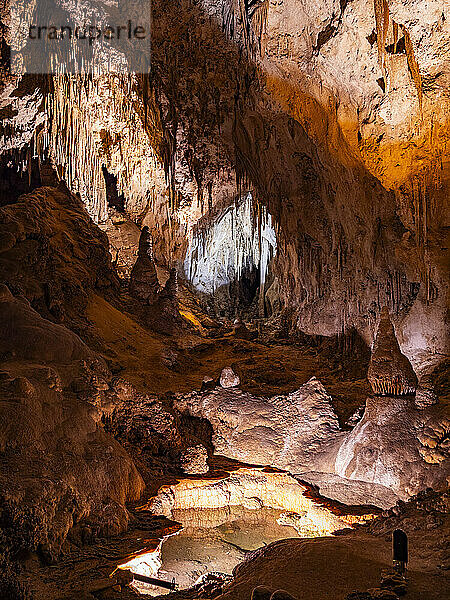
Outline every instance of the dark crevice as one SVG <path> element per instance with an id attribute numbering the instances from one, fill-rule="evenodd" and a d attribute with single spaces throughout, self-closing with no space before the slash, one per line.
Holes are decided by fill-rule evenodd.
<path id="1" fill-rule="evenodd" d="M 314 49 L 317 54 L 320 51 L 321 47 L 329 41 L 336 31 L 336 27 L 330 24 L 328 24 L 326 28 L 323 30 L 319 32 L 317 39 L 317 43 Z"/>
<path id="2" fill-rule="evenodd" d="M 342 22 L 343 15 L 348 4 L 351 0 L 340 0 L 340 14 L 338 19 L 336 25 L 331 24 L 335 21 L 335 15 L 333 15 L 330 22 L 324 29 L 320 31 L 317 37 L 317 42 L 313 49 L 316 55 L 320 50 L 335 34 Z"/>
<path id="3" fill-rule="evenodd" d="M 377 39 L 377 34 L 375 30 L 373 30 L 370 35 L 366 38 L 370 45 L 372 46 L 376 43 Z"/>
<path id="4" fill-rule="evenodd" d="M 396 44 L 391 44 L 385 47 L 387 53 L 390 54 L 406 54 L 405 39 L 404 35 L 403 37 L 402 37 L 398 40 Z"/>
<path id="5" fill-rule="evenodd" d="M 108 206 L 115 209 L 120 212 L 125 212 L 125 200 L 124 195 L 118 193 L 117 184 L 117 177 L 113 174 L 109 173 L 104 165 L 102 168 L 106 189 L 106 195 Z"/>
<path id="6" fill-rule="evenodd" d="M 385 81 L 383 77 L 381 77 L 376 80 L 376 82 L 382 90 L 384 94 L 386 89 Z"/>
<path id="7" fill-rule="evenodd" d="M 0 157 L 0 206 L 3 206 L 15 203 L 21 195 L 28 193 L 41 185 L 41 181 L 39 169 L 39 162 L 37 158 L 31 158 L 28 151 L 24 151 L 13 154 L 5 154 Z M 22 168 L 25 164 L 29 165 L 26 169 Z"/>

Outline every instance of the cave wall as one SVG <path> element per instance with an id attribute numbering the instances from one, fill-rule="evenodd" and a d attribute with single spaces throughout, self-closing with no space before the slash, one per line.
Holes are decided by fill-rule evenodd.
<path id="1" fill-rule="evenodd" d="M 274 288 L 294 330 L 335 336 L 354 326 L 370 344 L 381 305 L 387 304 L 392 311 L 402 349 L 418 365 L 447 351 L 443 324 L 448 290 L 445 275 L 445 204 L 448 197 L 448 73 L 448 27 L 443 2 L 313 1 L 182 0 L 168 4 L 157 1 L 152 4 L 152 71 L 148 76 L 53 77 L 49 93 L 37 114 L 32 100 L 48 92 L 47 83 L 27 79 L 28 91 L 11 101 L 11 86 L 25 82 L 14 77 L 2 91 L 3 126 L 29 134 L 10 138 L 17 148 L 32 142 L 40 153 L 48 152 L 60 176 L 81 196 L 91 215 L 107 232 L 113 230 L 103 168 L 116 178 L 126 217 L 140 225 L 148 225 L 154 237 L 157 259 L 180 270 L 199 220 L 214 223 L 217 214 L 247 192 L 274 217 L 278 250 L 272 265 Z M 31 108 L 25 115 L 19 110 L 25 96 Z M 18 111 L 20 124 L 7 111 Z M 44 129 L 36 135 L 38 120 Z"/>

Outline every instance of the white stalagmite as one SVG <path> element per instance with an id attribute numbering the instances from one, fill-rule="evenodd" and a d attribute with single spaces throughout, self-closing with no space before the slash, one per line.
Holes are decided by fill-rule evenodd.
<path id="1" fill-rule="evenodd" d="M 263 206 L 259 215 L 250 193 L 238 202 L 230 207 L 212 224 L 207 227 L 203 226 L 195 232 L 191 240 L 185 257 L 184 268 L 186 277 L 198 291 L 208 294 L 212 294 L 220 287 L 240 278 L 245 269 L 260 268 L 260 286 L 264 285 L 266 279 L 269 263 L 276 251 L 276 235 L 272 222 L 272 217 Z"/>

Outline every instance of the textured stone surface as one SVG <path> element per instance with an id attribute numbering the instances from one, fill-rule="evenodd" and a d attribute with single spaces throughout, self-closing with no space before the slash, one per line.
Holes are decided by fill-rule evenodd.
<path id="1" fill-rule="evenodd" d="M 1 281 L 7 284 L 14 293 L 25 295 L 40 312 L 58 321 L 63 321 L 81 313 L 86 308 L 89 289 L 105 290 L 117 286 L 117 277 L 112 268 L 106 235 L 93 224 L 80 200 L 68 191 L 65 185 L 61 184 L 58 188 L 43 187 L 23 196 L 15 203 L 0 208 L 0 238 L 9 240 L 7 246 L 0 254 Z"/>
<path id="2" fill-rule="evenodd" d="M 199 445 L 187 448 L 180 456 L 180 463 L 182 471 L 187 474 L 204 474 L 209 471 L 209 467 L 207 463 L 208 454 L 206 448 L 200 444 Z"/>
<path id="3" fill-rule="evenodd" d="M 341 435 L 337 418 L 333 410 L 329 397 L 321 383 L 317 379 L 313 378 L 291 395 L 268 398 L 258 398 L 234 388 L 217 388 L 210 392 L 195 392 L 189 395 L 177 398 L 176 405 L 182 411 L 187 411 L 192 415 L 207 418 L 212 424 L 214 431 L 213 442 L 217 453 L 251 463 L 266 464 L 290 470 L 297 473 L 314 466 L 318 470 L 320 463 L 320 456 L 324 454 L 329 446 Z"/>
<path id="4" fill-rule="evenodd" d="M 83 531 L 86 541 L 99 534 L 116 534 L 126 529 L 129 517 L 124 505 L 126 501 L 137 500 L 143 491 L 144 484 L 131 459 L 121 446 L 99 426 L 95 400 L 110 376 L 105 364 L 73 333 L 61 325 L 51 323 L 37 314 L 24 298 L 13 297 L 4 285 L 1 290 L 0 307 L 2 318 L 0 322 L 0 384 L 2 391 L 0 448 L 3 462 L 0 500 L 10 541 L 17 548 L 33 550 L 40 548 L 49 559 L 57 557 L 68 534 L 76 526 Z"/>
<path id="5" fill-rule="evenodd" d="M 396 497 L 407 498 L 428 486 L 444 485 L 449 457 L 447 434 L 449 425 L 446 403 L 436 405 L 427 410 L 418 410 L 412 397 L 388 396 L 368 398 L 363 416 L 350 432 L 341 431 L 329 397 L 323 385 L 313 378 L 292 394 L 267 398 L 259 398 L 235 388 L 225 389 L 220 387 L 177 397 L 176 404 L 178 409 L 193 416 L 209 419 L 214 431 L 213 442 L 216 453 L 253 464 L 266 464 L 278 467 L 300 475 L 304 472 L 308 480 L 326 485 L 329 494 L 333 496 L 333 486 L 337 484 L 336 496 L 349 503 L 361 502 L 369 484 L 377 484 L 372 491 L 374 501 L 378 498 L 381 506 L 389 505 Z M 354 482 L 353 486 L 345 486 L 345 478 Z M 333 473 L 344 480 L 332 480 Z"/>
<path id="6" fill-rule="evenodd" d="M 135 263 L 131 271 L 129 287 L 130 294 L 137 299 L 147 304 L 152 304 L 156 301 L 160 288 L 155 264 L 153 254 L 152 240 L 148 229 L 145 225 L 140 234 L 138 255 Z"/>
<path id="7" fill-rule="evenodd" d="M 288 539 L 273 543 L 250 554 L 234 571 L 234 579 L 221 596 L 221 600 L 249 600 L 253 587 L 262 585 L 273 590 L 284 588 L 292 595 L 303 600 L 331 600 L 342 598 L 359 589 L 365 590 L 379 586 L 381 568 L 391 566 L 391 540 L 378 539 L 362 534 L 350 534 L 333 538 L 306 540 Z M 426 574 L 420 571 L 426 563 L 425 553 L 420 550 L 420 536 L 424 530 L 414 536 L 419 546 L 414 551 L 414 558 L 409 566 L 408 575 L 410 582 L 407 596 L 419 600 L 424 597 L 433 600 L 440 600 L 445 594 L 447 577 L 436 568 L 437 561 L 430 557 Z M 365 591 L 361 596 L 353 596 L 351 600 L 371 600 Z"/>
<path id="8" fill-rule="evenodd" d="M 220 386 L 226 389 L 231 388 L 238 387 L 240 383 L 240 379 L 238 375 L 233 371 L 231 367 L 225 367 L 222 371 L 220 377 Z"/>
<path id="9" fill-rule="evenodd" d="M 357 514 L 342 505 L 340 506 L 308 494 L 308 486 L 298 481 L 286 472 L 246 467 L 236 469 L 227 477 L 215 477 L 188 479 L 184 478 L 177 483 L 160 487 L 157 495 L 151 498 L 146 508 L 155 514 L 172 518 L 175 511 L 196 508 L 226 509 L 230 506 L 244 506 L 250 500 L 253 510 L 257 510 L 254 501 L 259 502 L 259 507 L 279 509 L 294 513 L 296 522 L 301 523 L 302 534 L 306 537 L 314 537 L 331 533 L 357 523 L 362 523 L 373 517 L 374 510 L 369 507 Z M 292 522 L 286 520 L 283 524 L 292 526 Z"/>
<path id="10" fill-rule="evenodd" d="M 368 372 L 368 379 L 373 389 L 374 393 L 389 396 L 395 395 L 414 394 L 416 390 L 418 381 L 411 365 L 407 358 L 401 353 L 394 329 L 389 317 L 389 311 L 387 307 L 383 307 L 374 344 Z"/>
<path id="11" fill-rule="evenodd" d="M 230 272 L 215 274 L 211 280 L 230 283 L 240 274 L 239 287 L 256 299 L 257 268 L 261 290 L 253 313 L 278 315 L 286 331 L 299 330 L 312 334 L 337 335 L 354 327 L 367 344 L 373 341 L 381 306 L 389 305 L 400 346 L 419 374 L 431 359 L 438 363 L 449 347 L 445 327 L 448 278 L 445 268 L 445 205 L 448 195 L 448 24 L 442 0 L 341 1 L 283 0 L 276 1 L 212 0 L 153 3 L 152 77 L 15 77 L 3 70 L 0 91 L 2 171 L 0 245 L 0 272 L 15 296 L 1 288 L 8 319 L 20 333 L 5 329 L 1 383 L 6 401 L 2 447 L 18 473 L 40 472 L 39 482 L 24 480 L 24 495 L 18 497 L 11 481 L 12 523 L 25 520 L 29 545 L 42 543 L 47 554 L 56 554 L 73 521 L 89 515 L 85 538 L 104 530 L 120 531 L 128 520 L 122 503 L 142 485 L 130 460 L 102 428 L 103 419 L 125 445 L 142 444 L 161 454 L 161 467 L 182 448 L 172 415 L 160 401 L 112 379 L 104 365 L 67 327 L 84 332 L 94 348 L 104 348 L 82 315 L 92 291 L 111 293 L 117 286 L 104 239 L 80 209 L 81 201 L 112 237 L 112 212 L 120 209 L 131 225 L 113 237 L 117 256 L 127 277 L 136 249 L 135 225 L 150 227 L 158 263 L 205 278 L 218 247 Z M 448 468 L 448 418 L 438 392 L 424 380 L 414 404 L 398 398 L 369 399 L 365 414 L 350 433 L 341 432 L 324 388 L 312 381 L 295 393 L 266 399 L 230 388 L 179 398 L 179 405 L 198 417 L 208 416 L 215 430 L 215 446 L 231 456 L 300 470 L 319 468 L 356 481 L 387 485 L 403 497 L 426 485 L 443 485 Z M 293 564 L 304 578 L 266 582 L 295 594 L 307 584 L 308 598 L 333 598 L 345 572 L 355 570 L 368 589 L 380 582 L 368 581 L 387 551 L 363 561 L 364 547 L 323 543 L 314 548 L 282 546 L 271 557 L 272 570 L 255 562 L 236 585 L 233 597 L 247 600 L 258 576 L 284 579 Z M 20 173 L 32 183 L 37 160 L 43 159 L 47 148 L 58 174 L 81 199 L 45 188 L 18 200 L 14 185 Z M 142 321 L 171 335 L 179 326 L 175 274 Z M 208 300 L 212 309 L 234 317 L 241 304 L 225 295 Z M 257 222 L 271 214 L 277 252 L 273 259 Z M 251 219 L 236 229 L 237 205 L 252 194 Z M 111 346 L 123 344 L 131 354 L 137 350 L 119 330 L 107 326 Z M 9 39 L 7 4 L 1 10 L 4 59 Z M 63 3 L 77 17 L 97 3 Z M 177 353 L 169 348 L 161 359 L 175 366 Z M 115 179 L 116 195 L 109 193 L 105 171 Z M 18 1 L 24 13 L 32 11 L 35 3 Z M 36 500 L 37 511 L 28 516 L 29 497 Z M 233 239 L 233 258 L 227 255 L 227 239 Z M 41 181 L 53 183 L 40 164 Z M 38 509 L 46 503 L 55 519 Z M 411 372 L 399 389 L 410 388 Z M 428 595 L 443 596 L 438 584 Z M 21 344 L 25 333 L 31 338 L 28 347 Z M 27 426 L 19 431 L 17 414 Z M 27 455 L 30 445 L 41 453 Z"/>
<path id="12" fill-rule="evenodd" d="M 448 146 L 446 75 L 448 25 L 441 0 L 385 3 L 296 0 L 292 2 L 263 2 L 248 7 L 242 0 L 204 0 L 195 5 L 185 0 L 172 7 L 162 2 L 153 2 L 152 61 L 156 78 L 106 76 L 99 78 L 55 78 L 47 106 L 52 115 L 48 137 L 52 159 L 72 190 L 79 192 L 91 215 L 98 221 L 108 221 L 108 195 L 103 169 L 116 179 L 126 216 L 151 229 L 158 259 L 180 268 L 197 230 L 208 235 L 236 198 L 243 199 L 249 194 L 273 216 L 279 251 L 268 270 L 266 311 L 285 311 L 291 326 L 313 334 L 335 334 L 354 325 L 368 343 L 372 341 L 380 306 L 390 304 L 402 350 L 416 367 L 432 353 L 445 352 L 448 343 L 440 325 L 445 319 L 446 280 L 442 239 L 448 180 L 447 164 L 441 160 Z M 46 120 L 40 99 L 47 91 L 45 81 L 10 78 L 1 95 L 4 128 L 3 149 L 23 147 L 39 123 Z M 189 271 L 201 272 L 200 256 L 188 255 Z M 82 8 L 73 3 L 63 3 L 73 15 Z M 37 138 L 39 156 L 43 138 Z"/>
<path id="13" fill-rule="evenodd" d="M 427 412 L 416 409 L 413 398 L 385 396 L 368 398 L 363 418 L 350 433 L 345 436 L 335 453 L 334 470 L 338 475 L 354 480 L 359 480 L 380 484 L 390 489 L 404 499 L 429 486 L 439 486 L 444 484 L 449 457 L 445 436 L 449 424 L 445 406 L 436 406 Z"/>

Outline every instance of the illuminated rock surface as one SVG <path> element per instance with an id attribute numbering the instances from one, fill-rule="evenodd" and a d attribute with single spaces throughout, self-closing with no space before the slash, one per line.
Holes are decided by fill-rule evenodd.
<path id="1" fill-rule="evenodd" d="M 387 536 L 400 525 L 412 536 L 410 600 L 444 597 L 442 550 L 446 524 L 440 498 L 448 482 L 449 446 L 447 212 L 449 192 L 449 21 L 443 0 L 319 0 L 188 0 L 152 2 L 152 62 L 150 74 L 32 75 L 8 68 L 8 53 L 22 49 L 11 25 L 41 18 L 42 2 L 18 0 L 1 8 L 2 40 L 0 63 L 0 383 L 1 391 L 0 596 L 25 600 L 25 583 L 39 600 L 129 598 L 135 593 L 108 576 L 118 564 L 156 552 L 163 537 L 178 527 L 134 506 L 156 496 L 168 515 L 179 477 L 187 511 L 193 498 L 225 509 L 232 499 L 245 508 L 236 517 L 242 533 L 249 523 L 264 531 L 288 527 L 259 519 L 267 509 L 285 512 L 276 517 L 302 531 L 329 516 L 324 507 L 271 487 L 269 474 L 247 474 L 243 484 L 215 472 L 183 479 L 179 461 L 188 448 L 204 447 L 213 465 L 215 452 L 246 462 L 287 469 L 349 504 L 362 504 L 367 496 L 384 509 L 430 485 L 437 498 L 394 507 L 375 527 L 333 539 L 279 541 L 246 558 L 224 597 L 247 600 L 256 585 L 285 590 L 299 600 L 340 600 L 352 591 L 376 588 L 389 556 Z M 56 1 L 50 18 L 117 18 L 115 3 Z M 182 548 L 189 549 L 189 537 L 210 530 L 207 514 L 187 516 Z M 376 396 L 370 397 L 366 378 L 370 346 L 374 350 L 368 376 Z M 225 366 L 232 370 L 224 386 L 216 385 Z M 189 592 L 193 598 L 215 593 L 212 587 Z M 139 17 L 135 0 L 128 7 L 133 18 Z M 200 562 L 202 574 L 215 553 Z M 192 582 L 196 566 L 186 561 Z M 113 68 L 126 58 L 119 50 Z M 364 412 L 348 420 L 365 401 Z"/>
<path id="2" fill-rule="evenodd" d="M 220 377 L 220 383 L 221 387 L 226 389 L 238 387 L 240 383 L 240 379 L 238 375 L 234 373 L 231 367 L 225 367 L 222 371 Z"/>
<path id="3" fill-rule="evenodd" d="M 374 393 L 387 396 L 400 395 L 411 395 L 415 393 L 417 385 L 417 378 L 408 359 L 401 353 L 392 324 L 389 318 L 389 312 L 387 307 L 383 307 L 381 314 L 368 371 L 368 379 L 373 389 Z"/>
<path id="4" fill-rule="evenodd" d="M 197 392 L 177 398 L 177 407 L 191 415 L 208 419 L 214 430 L 213 441 L 216 451 L 229 457 L 251 463 L 272 465 L 299 474 L 313 470 L 320 473 L 330 473 L 356 482 L 353 488 L 359 496 L 357 481 L 380 485 L 380 497 L 389 497 L 389 492 L 404 499 L 426 487 L 444 484 L 447 476 L 445 466 L 449 458 L 447 444 L 449 419 L 446 406 L 437 406 L 426 412 L 417 409 L 413 398 L 388 396 L 367 398 L 364 414 L 350 433 L 341 430 L 329 396 L 320 382 L 314 378 L 290 395 L 270 398 L 259 398 L 238 389 L 225 389 L 218 387 L 211 391 Z M 320 481 L 313 474 L 312 481 Z M 348 487 L 348 498 L 352 493 Z"/>
<path id="5" fill-rule="evenodd" d="M 194 393 L 177 399 L 177 405 L 179 409 L 195 416 L 202 416 L 210 421 L 214 430 L 213 442 L 217 453 L 250 463 L 267 464 L 297 473 L 308 469 L 313 464 L 317 467 L 320 463 L 320 457 L 326 453 L 327 449 L 341 434 L 337 417 L 332 408 L 331 401 L 323 385 L 315 377 L 290 395 L 270 398 L 257 398 L 238 389 L 230 389 L 216 388 L 210 392 Z"/>
<path id="6" fill-rule="evenodd" d="M 209 468 L 207 461 L 208 456 L 206 448 L 200 444 L 199 445 L 187 448 L 180 456 L 180 462 L 182 471 L 187 474 L 204 474 L 208 472 Z"/>
<path id="7" fill-rule="evenodd" d="M 56 77 L 46 103 L 40 101 L 47 93 L 46 79 L 9 77 L 2 92 L 5 131 L 0 147 L 26 170 L 28 159 L 13 154 L 27 145 L 37 127 L 45 123 L 44 132 L 33 142 L 39 156 L 49 147 L 52 159 L 70 188 L 80 194 L 92 217 L 109 228 L 107 173 L 114 178 L 126 217 L 148 226 L 154 239 L 156 256 L 176 265 L 207 291 L 236 276 L 248 263 L 260 268 L 266 310 L 288 310 L 293 325 L 311 334 L 336 334 L 353 325 L 371 343 L 380 307 L 386 304 L 393 310 L 401 348 L 416 367 L 434 352 L 445 352 L 447 341 L 439 325 L 445 318 L 446 280 L 442 239 L 448 183 L 448 166 L 441 158 L 448 148 L 446 77 L 448 19 L 444 19 L 442 1 L 370 5 L 360 0 L 341 5 L 334 2 L 258 3 L 247 10 L 241 1 L 200 2 L 195 6 L 184 0 L 175 7 L 153 2 L 152 65 L 157 76 L 151 84 L 144 78 L 108 75 L 96 78 Z M 235 199 L 249 198 L 262 205 L 260 222 L 276 232 L 277 252 L 273 261 L 274 236 L 260 231 L 260 245 L 253 236 L 236 241 L 246 227 L 231 227 Z M 235 242 L 227 251 L 240 256 L 222 261 L 215 255 L 225 213 L 230 223 L 222 229 Z M 65 3 L 65 9 L 78 18 L 79 5 Z M 33 10 L 34 2 L 23 6 L 24 15 Z"/>
<path id="8" fill-rule="evenodd" d="M 334 467 L 337 474 L 350 479 L 378 483 L 390 489 L 404 499 L 425 488 L 445 485 L 446 473 L 444 462 L 449 459 L 447 445 L 445 441 L 449 425 L 448 412 L 445 406 L 436 406 L 425 415 L 415 407 L 413 399 L 386 396 L 368 398 L 363 418 L 345 438 L 337 451 Z"/>

